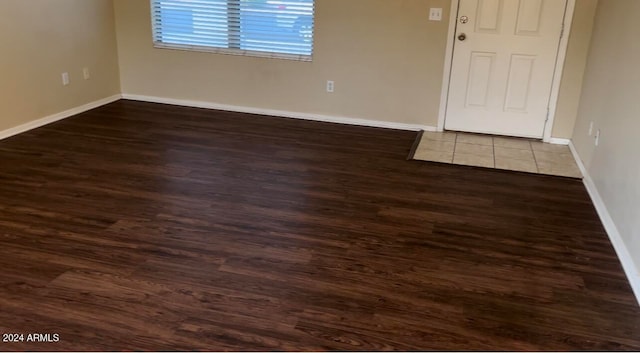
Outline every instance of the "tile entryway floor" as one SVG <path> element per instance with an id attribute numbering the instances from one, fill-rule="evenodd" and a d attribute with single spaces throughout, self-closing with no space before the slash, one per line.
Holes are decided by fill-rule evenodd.
<path id="1" fill-rule="evenodd" d="M 411 159 L 427 161 L 501 169 L 577 178 L 582 178 L 582 174 L 575 161 L 568 146 L 544 143 L 537 140 L 465 133 L 445 132 L 428 132 L 424 131 Z"/>

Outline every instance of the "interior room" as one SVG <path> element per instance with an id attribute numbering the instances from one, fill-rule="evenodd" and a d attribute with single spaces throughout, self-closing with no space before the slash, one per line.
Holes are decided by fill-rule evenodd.
<path id="1" fill-rule="evenodd" d="M 529 351 L 640 350 L 640 140 L 635 128 L 640 128 L 640 44 L 637 39 L 639 0 L 1 0 L 0 5 L 0 253 L 0 351 Z"/>

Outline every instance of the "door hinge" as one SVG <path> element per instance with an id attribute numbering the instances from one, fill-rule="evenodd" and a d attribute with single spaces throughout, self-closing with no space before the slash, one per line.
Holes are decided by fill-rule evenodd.
<path id="1" fill-rule="evenodd" d="M 550 109 L 548 106 L 546 116 L 545 123 L 548 122 L 550 113 Z"/>

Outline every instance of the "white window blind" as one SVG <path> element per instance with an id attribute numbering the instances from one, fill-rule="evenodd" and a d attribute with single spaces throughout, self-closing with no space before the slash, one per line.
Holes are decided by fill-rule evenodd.
<path id="1" fill-rule="evenodd" d="M 310 61 L 313 50 L 314 0 L 151 0 L 153 34 L 154 46 L 164 48 L 194 50 L 231 54 L 275 57 Z"/>

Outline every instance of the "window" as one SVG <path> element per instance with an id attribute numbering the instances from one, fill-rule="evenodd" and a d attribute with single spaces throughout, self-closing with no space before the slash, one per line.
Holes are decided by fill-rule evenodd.
<path id="1" fill-rule="evenodd" d="M 243 55 L 274 57 L 310 61 L 313 50 L 314 0 L 151 0 L 154 46 L 162 48 L 181 49 Z"/>

